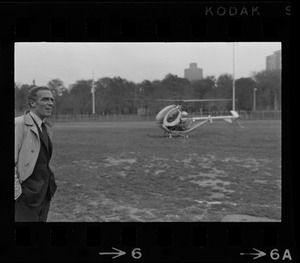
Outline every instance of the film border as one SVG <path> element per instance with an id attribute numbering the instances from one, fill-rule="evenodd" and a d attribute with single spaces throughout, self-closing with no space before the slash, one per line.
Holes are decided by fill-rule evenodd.
<path id="1" fill-rule="evenodd" d="M 272 260 L 297 260 L 295 232 L 295 196 L 291 195 L 295 181 L 291 168 L 291 149 L 290 128 L 283 127 L 284 144 L 282 150 L 283 182 L 282 203 L 282 223 L 219 223 L 215 222 L 171 223 L 57 223 L 38 224 L 13 223 L 13 204 L 7 196 L 13 196 L 12 189 L 6 189 L 1 195 L 5 201 L 4 211 L 5 217 L 1 226 L 1 234 L 0 259 L 12 261 L 21 261 L 30 259 L 34 261 L 53 260 L 87 260 L 91 261 L 114 260 L 203 262 L 208 261 L 248 261 L 260 256 Z M 290 60 L 290 33 L 291 2 L 212 2 L 208 1 L 204 3 L 193 2 L 155 3 L 81 3 L 77 2 L 71 5 L 67 3 L 6 3 L 0 4 L 1 21 L 0 26 L 0 70 L 4 77 L 5 86 L 14 85 L 14 42 L 44 41 L 57 42 L 148 42 L 171 42 L 258 41 L 281 41 L 283 52 L 283 85 L 291 87 Z M 292 111 L 290 106 L 291 90 L 287 89 L 283 91 L 283 122 L 289 126 Z M 12 179 L 4 178 L 6 185 L 13 185 Z M 5 174 L 11 173 L 11 169 L 5 168 Z M 7 96 L 14 97 L 9 91 Z M 10 149 L 8 156 L 12 156 Z"/>

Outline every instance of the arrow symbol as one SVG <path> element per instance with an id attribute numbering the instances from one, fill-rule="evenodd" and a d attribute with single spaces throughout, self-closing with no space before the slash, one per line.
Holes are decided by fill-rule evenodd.
<path id="1" fill-rule="evenodd" d="M 252 259 L 256 259 L 262 257 L 266 255 L 266 253 L 257 249 L 254 248 L 252 249 L 258 252 L 250 253 L 240 253 L 240 255 L 252 255 L 257 256 Z"/>
<path id="2" fill-rule="evenodd" d="M 99 255 L 114 255 L 116 256 L 112 257 L 112 259 L 122 256 L 126 254 L 127 253 L 123 251 L 113 247 L 111 248 L 113 249 L 117 252 L 100 252 Z"/>

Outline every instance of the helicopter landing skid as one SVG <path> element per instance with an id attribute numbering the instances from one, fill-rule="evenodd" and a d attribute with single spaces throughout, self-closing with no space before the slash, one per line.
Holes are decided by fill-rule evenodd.
<path id="1" fill-rule="evenodd" d="M 189 134 L 186 132 L 182 133 L 184 132 L 176 131 L 177 132 L 171 131 L 165 131 L 165 136 L 169 138 L 170 139 L 175 137 L 182 138 L 189 138 Z"/>

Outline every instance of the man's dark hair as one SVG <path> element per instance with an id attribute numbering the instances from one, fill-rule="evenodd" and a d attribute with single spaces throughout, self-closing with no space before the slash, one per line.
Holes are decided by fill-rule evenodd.
<path id="1" fill-rule="evenodd" d="M 45 86 L 36 86 L 32 87 L 29 91 L 27 95 L 27 103 L 30 109 L 32 108 L 32 107 L 31 103 L 36 102 L 37 96 L 37 92 L 40 90 L 47 90 L 51 91 L 51 89 L 49 87 Z"/>

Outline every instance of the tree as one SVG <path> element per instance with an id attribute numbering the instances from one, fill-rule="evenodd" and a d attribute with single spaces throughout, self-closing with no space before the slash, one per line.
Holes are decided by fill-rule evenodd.
<path id="1" fill-rule="evenodd" d="M 189 88 L 191 83 L 187 79 L 183 78 L 179 78 L 178 76 L 170 74 L 167 74 L 160 84 L 161 95 L 166 96 L 163 98 L 168 99 L 180 99 L 178 100 L 184 99 Z"/>
<path id="2" fill-rule="evenodd" d="M 186 94 L 186 98 L 189 99 L 204 99 L 206 95 L 206 94 L 210 94 L 210 93 L 213 89 L 215 85 L 215 80 L 214 76 L 209 76 L 203 79 L 199 80 L 197 80 L 192 82 L 188 93 Z M 202 109 L 206 109 L 207 103 L 206 103 L 193 102 L 188 104 L 188 109 L 186 109 L 190 112 L 198 112 L 202 110 Z"/>
<path id="3" fill-rule="evenodd" d="M 56 106 L 58 114 L 72 114 L 74 113 L 73 106 L 71 99 L 71 97 L 69 94 L 69 93 L 68 89 L 65 88 L 61 90 L 61 95 L 56 99 Z M 59 105 L 59 107 L 57 107 L 57 105 L 58 103 Z M 57 100 L 59 100 L 59 102 L 57 103 Z"/>
<path id="4" fill-rule="evenodd" d="M 215 83 L 216 81 L 214 77 L 215 76 L 209 76 L 205 78 L 200 80 L 195 81 L 191 83 L 192 94 L 193 98 L 198 99 L 203 99 L 206 93 L 210 92 L 215 87 Z"/>
<path id="5" fill-rule="evenodd" d="M 95 95 L 96 105 L 96 112 L 103 114 L 121 114 L 136 113 L 137 109 L 137 104 L 133 100 L 139 96 L 136 84 L 120 77 L 110 78 L 105 77 L 100 79 L 96 83 Z M 132 98 L 132 100 L 128 100 L 128 98 Z"/>
<path id="6" fill-rule="evenodd" d="M 232 98 L 233 79 L 230 74 L 223 74 L 221 75 L 220 75 L 217 81 L 217 85 L 218 97 L 221 98 L 228 99 Z"/>
<path id="7" fill-rule="evenodd" d="M 92 80 L 79 80 L 73 85 L 70 91 L 71 105 L 72 106 L 74 110 L 74 114 L 91 114 L 92 112 L 92 99 L 91 88 Z"/>
<path id="8" fill-rule="evenodd" d="M 265 70 L 257 73 L 254 76 L 254 78 L 257 83 L 258 94 L 257 99 L 258 107 L 262 109 L 272 109 L 276 110 L 280 108 L 281 102 L 281 72 L 280 70 L 276 70 L 270 71 Z"/>
<path id="9" fill-rule="evenodd" d="M 127 113 L 129 112 L 130 102 L 124 99 L 128 97 L 132 97 L 134 92 L 133 89 L 132 85 L 125 79 L 123 79 L 119 77 L 116 77 L 112 79 L 111 85 L 108 90 L 108 94 L 107 92 L 108 98 L 106 98 L 109 102 L 110 107 L 109 111 L 113 114 L 120 114 Z"/>
<path id="10" fill-rule="evenodd" d="M 54 97 L 61 96 L 64 89 L 65 89 L 63 81 L 62 81 L 59 79 L 54 79 L 50 81 L 49 81 L 47 86 L 51 89 L 52 92 Z"/>
<path id="11" fill-rule="evenodd" d="M 241 110 L 245 110 L 248 111 L 253 110 L 253 102 L 254 90 L 256 87 L 256 82 L 251 78 L 239 78 L 241 79 L 236 80 L 236 89 L 237 109 Z"/>
<path id="12" fill-rule="evenodd" d="M 223 74 L 218 77 L 217 81 L 216 82 L 214 78 L 210 78 L 212 84 L 213 80 L 215 84 L 212 89 L 211 89 L 204 95 L 204 99 L 216 99 L 216 100 L 215 102 L 210 102 L 205 104 L 205 109 L 209 111 L 218 111 L 231 110 L 232 108 L 232 101 L 217 101 L 218 100 L 223 99 L 232 99 L 232 88 L 233 80 L 231 75 L 227 74 Z"/>
<path id="13" fill-rule="evenodd" d="M 138 101 L 138 106 L 144 108 L 145 110 L 145 114 L 148 114 L 149 112 L 149 108 L 150 108 L 154 98 L 153 99 L 153 95 L 155 88 L 149 80 L 144 80 L 143 82 L 137 85 L 138 95 L 137 99 Z"/>
<path id="14" fill-rule="evenodd" d="M 95 83 L 95 106 L 96 114 L 136 114 L 140 108 L 144 110 L 139 113 L 153 114 L 158 112 L 162 107 L 166 106 L 166 102 L 157 101 L 156 99 L 169 99 L 173 100 L 196 99 L 232 99 L 232 90 L 233 80 L 231 75 L 227 74 L 222 74 L 217 79 L 213 76 L 207 76 L 206 78 L 192 82 L 184 78 L 171 74 L 167 74 L 164 79 L 151 81 L 145 80 L 137 84 L 120 77 L 109 78 L 105 77 L 98 79 Z M 262 110 L 269 109 L 276 109 L 280 108 L 281 100 L 281 71 L 262 71 L 254 74 L 252 78 L 242 78 L 235 81 L 235 92 L 237 109 L 247 110 L 251 110 L 253 106 L 253 100 L 254 88 L 257 89 L 256 96 L 257 108 Z M 49 81 L 47 85 L 52 90 L 55 100 L 54 114 L 91 114 L 92 110 L 92 80 L 79 80 L 74 84 L 70 90 L 66 89 L 62 80 L 57 78 Z M 193 103 L 183 104 L 188 112 L 193 112 L 201 110 L 216 111 L 232 110 L 232 101 L 222 102 L 217 102 Z M 15 82 L 15 110 L 21 112 L 27 108 L 27 92 L 31 85 L 22 85 Z"/>
<path id="15" fill-rule="evenodd" d="M 111 103 L 109 99 L 110 93 L 109 95 L 110 89 L 110 88 L 112 85 L 113 80 L 112 79 L 107 77 L 102 77 L 104 78 L 98 79 L 95 83 L 96 87 L 95 88 L 95 109 L 96 113 L 101 114 L 106 114 L 110 113 L 110 105 Z"/>
<path id="16" fill-rule="evenodd" d="M 66 97 L 66 90 L 67 90 L 64 86 L 63 81 L 62 81 L 59 79 L 54 79 L 50 81 L 49 81 L 47 85 L 50 89 L 55 99 L 55 101 L 54 114 L 58 115 L 59 114 L 62 112 L 61 105 L 62 107 L 62 97 L 61 97 L 63 93 L 64 93 Z"/>
<path id="17" fill-rule="evenodd" d="M 29 90 L 32 86 L 31 85 L 23 84 L 19 89 L 16 85 L 15 88 L 15 110 L 19 112 L 23 112 L 28 106 L 27 103 L 27 95 Z"/>

